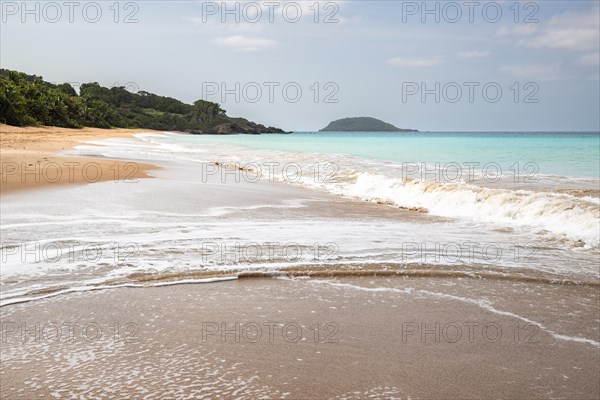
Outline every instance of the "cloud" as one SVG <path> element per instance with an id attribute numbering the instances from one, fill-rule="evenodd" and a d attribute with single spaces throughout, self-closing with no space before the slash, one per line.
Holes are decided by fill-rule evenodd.
<path id="1" fill-rule="evenodd" d="M 204 22 L 202 17 L 191 16 L 191 17 L 185 16 L 182 20 L 189 22 L 198 28 L 209 30 L 212 32 L 217 31 L 223 32 L 224 34 L 251 33 L 255 34 L 264 30 L 266 24 L 240 23 L 236 23 L 233 20 L 226 23 L 221 22 L 219 18 L 215 17 L 213 18 L 209 18 Z"/>
<path id="2" fill-rule="evenodd" d="M 506 74 L 518 79 L 537 81 L 549 81 L 567 79 L 567 77 L 561 74 L 561 67 L 557 64 L 526 64 L 528 65 L 510 66 L 504 66 L 499 69 L 502 73 Z"/>
<path id="3" fill-rule="evenodd" d="M 577 63 L 581 65 L 590 66 L 599 66 L 600 64 L 600 52 L 597 52 L 593 53 L 589 53 L 582 56 L 577 60 Z"/>
<path id="4" fill-rule="evenodd" d="M 598 17 L 600 10 L 597 6 L 590 10 L 579 12 L 566 12 L 555 16 L 551 18 L 539 34 L 520 40 L 517 45 L 533 48 L 551 48 L 566 49 L 580 51 L 593 50 L 598 49 L 600 33 L 600 20 Z"/>
<path id="5" fill-rule="evenodd" d="M 560 14 L 551 17 L 548 23 L 549 25 L 558 26 L 562 26 L 566 25 L 570 26 L 591 25 L 599 25 L 598 15 L 600 11 L 600 7 L 596 5 L 590 9 L 585 11 L 566 11 Z"/>
<path id="6" fill-rule="evenodd" d="M 338 20 L 338 24 L 353 24 L 362 22 L 362 17 L 360 16 L 355 16 L 349 17 L 339 16 L 335 18 Z"/>
<path id="7" fill-rule="evenodd" d="M 438 65 L 442 63 L 441 57 L 425 58 L 410 58 L 398 57 L 394 57 L 387 60 L 387 64 L 394 66 L 407 67 L 428 67 Z"/>
<path id="8" fill-rule="evenodd" d="M 491 54 L 490 51 L 478 51 L 474 50 L 476 51 L 467 51 L 459 52 L 457 53 L 457 57 L 467 59 L 474 59 L 483 58 L 488 56 Z"/>
<path id="9" fill-rule="evenodd" d="M 528 24 L 524 25 L 519 25 L 510 27 L 508 26 L 502 26 L 496 33 L 497 36 L 517 36 L 528 35 L 536 32 L 537 28 L 537 24 Z"/>
<path id="10" fill-rule="evenodd" d="M 235 35 L 233 36 L 221 37 L 217 37 L 214 41 L 220 46 L 233 49 L 234 50 L 251 52 L 252 51 L 256 51 L 274 47 L 279 43 L 271 39 L 262 38 L 256 37 L 249 37 L 241 35 Z"/>
<path id="11" fill-rule="evenodd" d="M 533 38 L 519 41 L 518 45 L 535 48 L 545 47 L 552 48 L 558 48 L 574 50 L 590 50 L 598 47 L 598 40 L 600 33 L 597 28 L 569 28 L 565 29 L 548 29 L 542 34 Z"/>
<path id="12" fill-rule="evenodd" d="M 269 38 L 281 36 L 281 27 L 297 24 L 315 24 L 314 20 L 318 18 L 319 23 L 330 23 L 349 24 L 359 22 L 361 17 L 344 17 L 340 15 L 345 0 L 316 0 L 309 2 L 257 2 L 253 0 L 224 0 L 217 3 L 202 3 L 202 12 L 200 16 L 183 16 L 183 20 L 204 31 L 211 41 L 222 47 L 238 51 L 253 52 L 275 47 L 285 39 L 277 40 Z"/>

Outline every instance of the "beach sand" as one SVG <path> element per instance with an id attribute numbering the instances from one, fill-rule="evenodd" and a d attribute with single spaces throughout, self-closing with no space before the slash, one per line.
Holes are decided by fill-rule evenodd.
<path id="1" fill-rule="evenodd" d="M 600 395 L 599 300 L 597 284 L 563 284 L 549 271 L 526 275 L 537 279 L 519 279 L 522 269 L 500 270 L 492 280 L 468 271 L 457 274 L 446 268 L 422 275 L 381 277 L 334 274 L 290 279 L 248 277 L 221 282 L 137 288 L 117 288 L 70 293 L 1 307 L 0 398 L 251 398 L 321 399 L 326 398 L 474 399 L 481 398 L 524 399 L 597 399 Z M 206 268 L 193 257 L 188 271 L 153 273 L 148 263 L 164 259 L 173 264 L 197 252 L 200 241 L 302 241 L 302 232 L 315 232 L 315 240 L 366 241 L 365 232 L 372 227 L 382 232 L 390 222 L 436 223 L 444 220 L 436 216 L 349 199 L 278 183 L 223 183 L 216 175 L 207 181 L 199 178 L 197 163 L 171 162 L 155 173 L 157 179 L 141 180 L 129 190 L 114 190 L 102 184 L 56 190 L 45 187 L 38 193 L 11 193 L 5 197 L 3 207 L 17 216 L 4 231 L 10 241 L 62 241 L 81 236 L 98 242 L 129 239 L 132 233 L 151 239 L 139 249 L 142 262 L 129 267 L 112 261 L 108 265 L 51 264 L 45 274 L 2 280 L 3 291 L 18 288 L 20 278 L 23 285 L 39 284 L 37 295 L 56 294 L 56 288 L 78 286 L 102 275 L 113 276 L 119 268 L 132 274 L 113 283 L 168 284 L 171 279 L 198 279 Z M 11 151 L 34 160 L 56 157 L 53 152 L 96 137 L 92 130 L 89 135 L 78 131 L 60 147 L 50 136 L 53 148 L 35 147 L 30 138 L 23 144 L 18 133 L 3 135 L 3 163 L 5 137 L 14 137 Z M 17 217 L 24 208 L 54 216 L 75 203 L 85 211 L 74 213 L 85 221 L 63 225 L 48 224 L 40 233 Z M 138 210 L 164 218 L 144 220 L 135 214 L 126 230 L 112 219 Z M 383 239 L 391 247 L 415 234 L 397 229 Z M 170 229 L 182 233 L 163 243 L 160 234 Z M 325 227 L 350 226 L 341 237 Z M 98 131 L 118 138 L 133 131 Z M 168 193 L 168 201 L 157 200 L 152 193 Z M 430 225 L 432 241 L 441 226 Z M 365 263 L 355 263 L 353 269 L 371 268 Z M 222 207 L 228 212 L 212 214 L 208 211 Z M 218 222 L 233 229 L 218 231 Z M 148 257 L 164 246 L 156 259 Z M 484 272 L 495 272 L 491 265 Z"/>
<path id="2" fill-rule="evenodd" d="M 368 278 L 326 280 L 246 279 L 216 283 L 136 289 L 128 288 L 71 294 L 1 308 L 3 327 L 1 385 L 1 398 L 187 398 L 269 398 L 314 399 L 334 398 L 467 399 L 485 398 L 520 399 L 597 399 L 599 391 L 600 355 L 593 345 L 563 339 L 555 333 L 567 330 L 598 336 L 597 329 L 581 321 L 594 320 L 595 305 L 579 310 L 581 318 L 574 319 L 568 329 L 550 310 L 532 309 L 528 303 L 541 295 L 545 302 L 568 304 L 572 295 L 587 296 L 597 304 L 596 288 L 527 284 L 515 289 L 514 283 L 468 279 L 453 288 L 449 280 L 423 278 Z M 498 310 L 492 311 L 463 297 L 464 289 L 470 293 L 491 294 Z M 544 330 L 528 325 L 522 317 L 544 322 Z M 515 314 L 501 314 L 509 306 Z"/>
<path id="3" fill-rule="evenodd" d="M 84 157 L 63 156 L 58 153 L 72 148 L 87 141 L 111 138 L 128 137 L 136 133 L 150 132 L 149 130 L 131 129 L 103 129 L 93 128 L 73 129 L 53 127 L 16 127 L 0 124 L 0 151 L 1 155 L 0 192 L 5 193 L 19 190 L 36 188 L 41 186 L 74 183 L 89 183 L 112 180 L 121 181 L 126 179 L 131 180 L 150 177 L 147 172 L 155 168 L 150 164 L 120 160 Z"/>

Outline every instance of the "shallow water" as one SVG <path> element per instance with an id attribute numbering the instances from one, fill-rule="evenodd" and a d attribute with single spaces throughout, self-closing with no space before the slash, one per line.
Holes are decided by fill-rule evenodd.
<path id="1" fill-rule="evenodd" d="M 382 195 L 383 182 L 361 191 L 360 176 L 347 171 L 362 168 L 388 173 L 379 161 L 338 155 L 339 168 L 336 182 L 310 177 L 293 179 L 274 164 L 295 160 L 303 173 L 313 162 L 328 160 L 329 155 L 262 150 L 236 145 L 217 145 L 213 137 L 183 137 L 179 135 L 140 135 L 133 139 L 114 139 L 102 141 L 103 146 L 80 146 L 75 153 L 151 161 L 164 168 L 151 172 L 156 178 L 129 182 L 105 182 L 82 186 L 66 186 L 2 196 L 2 304 L 74 290 L 86 290 L 107 285 L 150 284 L 231 276 L 250 271 L 274 271 L 293 267 L 308 271 L 329 268 L 333 270 L 394 270 L 422 265 L 461 276 L 476 276 L 478 271 L 519 280 L 524 276 L 548 280 L 589 281 L 598 280 L 598 252 L 597 241 L 598 208 L 593 199 L 566 194 L 496 188 L 472 183 L 418 182 L 413 185 L 435 185 L 421 193 L 423 198 L 434 192 L 442 206 L 438 209 L 427 203 L 427 213 L 399 210 L 396 196 L 408 184 L 401 180 L 388 188 L 388 198 Z M 497 199 L 506 199 L 508 216 L 489 219 L 490 212 L 501 208 Z M 260 167 L 244 165 L 251 162 L 274 166 L 257 180 Z M 406 208 L 422 207 L 421 202 L 405 203 Z M 226 137 L 217 140 L 249 140 L 253 138 Z M 472 211 L 467 216 L 455 211 L 453 207 Z M 206 162 L 218 162 L 229 167 L 218 168 Z M 447 189 L 459 186 L 458 195 Z M 406 198 L 415 201 L 414 189 Z M 237 162 L 242 169 L 231 168 Z"/>
<path id="2" fill-rule="evenodd" d="M 434 215 L 495 224 L 501 227 L 531 228 L 548 231 L 565 239 L 582 242 L 585 247 L 597 247 L 600 242 L 600 209 L 599 192 L 600 146 L 598 134 L 551 134 L 533 133 L 463 134 L 425 133 L 405 134 L 305 134 L 290 135 L 230 136 L 155 135 L 142 137 L 148 144 L 131 147 L 118 145 L 119 139 L 104 154 L 116 157 L 146 157 L 150 159 L 183 159 L 195 162 L 217 162 L 231 169 L 201 168 L 199 179 L 213 177 L 231 181 L 279 181 L 359 199 L 385 203 L 409 209 L 420 209 Z M 97 151 L 97 148 L 83 148 L 82 151 Z M 414 148 L 420 142 L 421 151 Z"/>

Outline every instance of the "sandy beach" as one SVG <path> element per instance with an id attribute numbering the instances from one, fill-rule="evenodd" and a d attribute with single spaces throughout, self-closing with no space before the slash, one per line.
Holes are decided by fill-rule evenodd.
<path id="1" fill-rule="evenodd" d="M 240 2 L 152 1 L 134 2 L 1 2 L 0 54 L 0 399 L 157 400 L 600 400 L 600 32 L 600 0 L 447 2 L 333 1 Z"/>
<path id="2" fill-rule="evenodd" d="M 136 398 L 441 399 L 597 399 L 600 391 L 596 377 L 600 374 L 598 286 L 594 254 L 568 252 L 550 240 L 534 260 L 515 260 L 509 246 L 529 240 L 528 232 L 500 228 L 473 235 L 471 225 L 463 226 L 443 217 L 339 196 L 283 183 L 237 178 L 235 170 L 214 169 L 214 164 L 171 158 L 172 147 L 162 154 L 154 136 L 107 143 L 105 147 L 87 145 L 82 153 L 131 154 L 136 148 L 154 179 L 140 179 L 134 185 L 116 186 L 108 180 L 88 185 L 41 186 L 38 191 L 14 189 L 2 196 L 2 277 L 0 398 Z M 92 138 L 127 138 L 131 130 L 70 132 L 60 146 L 44 128 L 35 132 L 6 134 L 13 160 L 64 160 L 52 151 L 65 150 Z M 473 239 L 507 251 L 493 264 L 465 259 L 453 265 L 441 263 L 412 251 L 401 253 L 402 246 L 426 240 L 457 245 Z M 578 269 L 563 273 L 566 253 Z M 80 158 L 111 164 L 124 158 Z M 288 277 L 264 278 L 278 271 L 291 271 Z M 201 161 L 214 156 L 200 153 Z"/>
<path id="3" fill-rule="evenodd" d="M 217 283 L 137 289 L 119 289 L 73 294 L 2 308 L 3 336 L 2 398 L 42 398 L 83 396 L 87 398 L 195 398 L 382 399 L 548 399 L 596 399 L 598 392 L 599 354 L 595 346 L 567 339 L 556 333 L 566 327 L 554 317 L 575 304 L 567 300 L 575 295 L 589 297 L 590 305 L 580 310 L 580 319 L 572 318 L 569 330 L 594 336 L 598 332 L 582 320 L 596 318 L 597 290 L 584 287 L 522 284 L 469 279 L 454 287 L 451 280 L 420 278 L 370 278 L 312 279 L 246 279 Z M 465 293 L 486 293 L 496 308 L 470 301 Z M 526 306 L 537 295 L 553 306 Z M 536 320 L 543 328 L 527 322 Z"/>
<path id="4" fill-rule="evenodd" d="M 63 156 L 58 153 L 68 150 L 87 141 L 111 138 L 129 137 L 136 133 L 150 132 L 149 130 L 131 129 L 103 129 L 93 128 L 73 129 L 53 127 L 17 127 L 0 124 L 0 146 L 2 167 L 0 173 L 0 191 L 6 193 L 18 190 L 30 189 L 47 185 L 59 185 L 71 183 L 91 183 L 111 180 L 120 181 L 125 179 L 132 180 L 150 177 L 146 172 L 156 168 L 149 164 L 132 162 L 125 160 L 110 160 L 98 158 Z"/>

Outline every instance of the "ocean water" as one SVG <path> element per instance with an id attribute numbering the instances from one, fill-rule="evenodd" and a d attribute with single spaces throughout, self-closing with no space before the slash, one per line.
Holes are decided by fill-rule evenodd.
<path id="1" fill-rule="evenodd" d="M 598 247 L 600 239 L 599 212 L 600 137 L 598 133 L 296 133 L 291 135 L 229 136 L 207 136 L 173 135 L 148 139 L 166 150 L 195 161 L 216 162 L 235 169 L 243 169 L 257 174 L 263 179 L 276 180 L 353 198 L 426 211 L 434 215 L 478 222 L 496 223 L 500 227 L 528 227 L 545 230 L 588 247 Z M 126 157 L 132 154 L 118 153 L 113 155 Z"/>
<path id="2" fill-rule="evenodd" d="M 197 140 L 210 143 L 238 145 L 256 149 L 277 151 L 333 154 L 350 156 L 396 163 L 450 163 L 479 162 L 482 166 L 487 163 L 498 163 L 506 169 L 506 173 L 514 174 L 515 163 L 521 163 L 521 174 L 534 171 L 531 167 L 525 170 L 525 163 L 531 163 L 537 166 L 537 174 L 600 179 L 600 134 L 596 132 L 463 132 L 411 132 L 401 133 L 369 132 L 301 132 L 288 135 L 261 135 L 257 136 L 237 135 L 229 137 L 209 136 L 201 138 L 182 136 L 173 139 L 178 143 L 193 143 Z"/>
<path id="3" fill-rule="evenodd" d="M 6 304 L 68 292 L 113 287 L 227 280 L 243 272 L 272 271 L 288 268 L 351 270 L 402 268 L 412 265 L 435 273 L 488 274 L 519 279 L 523 277 L 550 280 L 598 281 L 600 221 L 599 183 L 600 141 L 599 133 L 421 133 L 393 134 L 371 133 L 297 133 L 289 135 L 231 136 L 200 136 L 167 133 L 136 135 L 132 138 L 94 141 L 66 153 L 151 162 L 162 168 L 150 172 L 156 179 L 143 179 L 134 183 L 108 182 L 60 187 L 3 195 L 0 215 L 2 236 L 1 303 Z M 410 210 L 398 215 L 397 207 Z"/>

